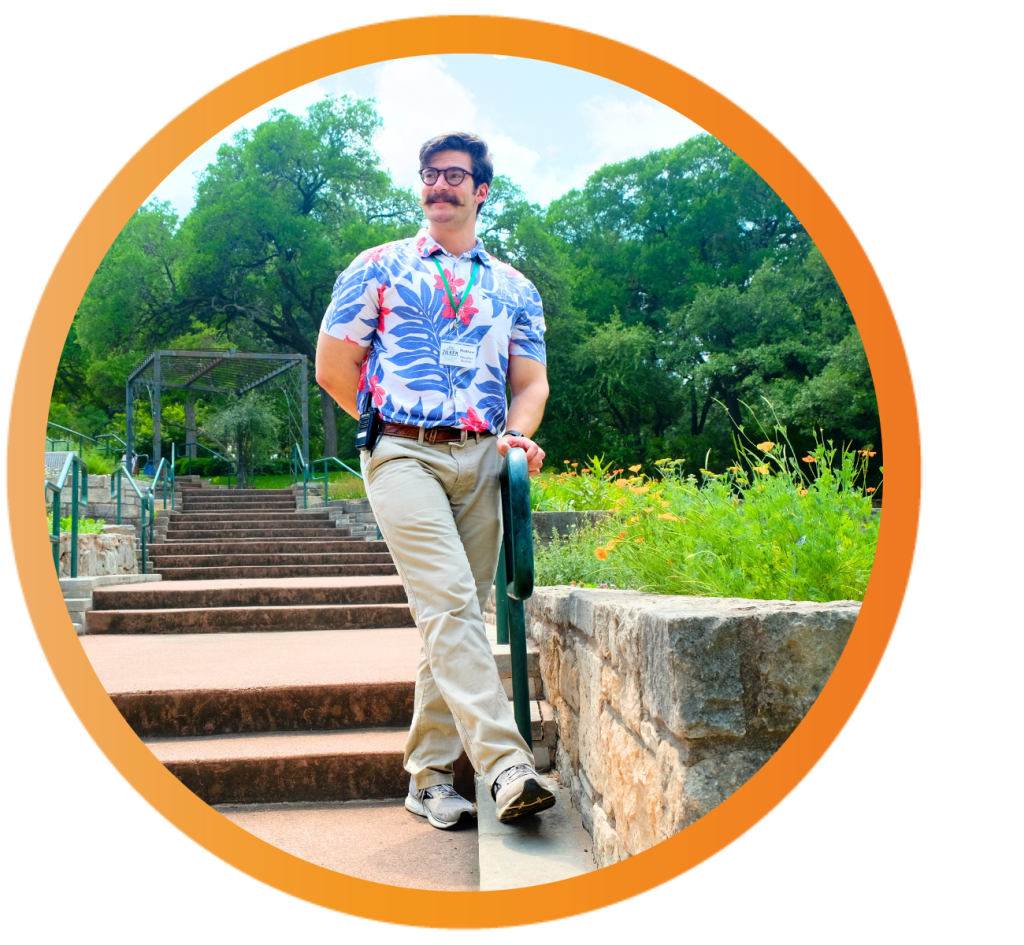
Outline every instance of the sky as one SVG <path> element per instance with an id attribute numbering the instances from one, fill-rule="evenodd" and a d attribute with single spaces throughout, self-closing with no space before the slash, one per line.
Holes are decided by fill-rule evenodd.
<path id="1" fill-rule="evenodd" d="M 197 150 L 157 187 L 151 198 L 170 202 L 181 217 L 193 206 L 196 174 L 216 159 L 217 148 L 242 128 L 253 128 L 268 117 L 273 107 L 299 114 L 327 94 L 373 97 L 384 125 L 374 145 L 397 185 L 419 188 L 417 152 L 424 141 L 445 130 L 465 130 L 484 136 L 492 152 L 496 174 L 505 174 L 524 189 L 529 200 L 542 205 L 580 185 L 600 166 L 680 143 L 704 129 L 677 112 L 636 91 L 590 73 L 542 61 L 508 56 L 457 54 L 392 60 L 332 75 L 286 93 L 238 120 Z"/>

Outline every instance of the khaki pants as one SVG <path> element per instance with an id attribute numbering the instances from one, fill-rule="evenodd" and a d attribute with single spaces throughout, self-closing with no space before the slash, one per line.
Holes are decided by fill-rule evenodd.
<path id="1" fill-rule="evenodd" d="M 453 763 L 464 748 L 473 767 L 490 785 L 500 772 L 515 764 L 534 764 L 532 751 L 519 734 L 509 702 L 502 686 L 484 626 L 483 611 L 495 575 L 501 537 L 499 472 L 500 462 L 495 437 L 469 435 L 467 441 L 433 445 L 402 437 L 382 436 L 372 454 L 364 450 L 360 458 L 364 482 L 377 522 L 399 570 L 422 641 L 413 717 L 404 762 L 418 790 L 453 781 Z"/>

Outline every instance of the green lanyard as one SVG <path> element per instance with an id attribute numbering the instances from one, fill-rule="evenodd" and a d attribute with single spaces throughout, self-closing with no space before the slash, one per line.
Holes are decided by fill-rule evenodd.
<path id="1" fill-rule="evenodd" d="M 470 292 L 480 265 L 479 260 L 475 260 L 471 272 L 470 279 L 462 298 L 457 306 L 455 302 L 453 294 L 443 269 L 436 257 L 431 257 L 437 267 L 444 285 L 453 314 L 456 326 L 456 334 L 458 334 L 458 312 L 469 296 Z"/>

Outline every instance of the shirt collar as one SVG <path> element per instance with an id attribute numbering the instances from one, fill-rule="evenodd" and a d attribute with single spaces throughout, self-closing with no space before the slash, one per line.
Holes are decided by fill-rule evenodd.
<path id="1" fill-rule="evenodd" d="M 426 229 L 421 229 L 417 235 L 415 244 L 417 251 L 421 258 L 428 259 L 436 253 L 447 253 L 431 236 Z M 484 248 L 482 241 L 478 237 L 475 246 L 463 254 L 469 258 L 478 260 L 485 265 L 491 265 L 492 259 Z"/>

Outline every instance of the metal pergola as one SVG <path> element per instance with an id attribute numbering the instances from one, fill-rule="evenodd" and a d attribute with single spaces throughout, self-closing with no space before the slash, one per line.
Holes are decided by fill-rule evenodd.
<path id="1" fill-rule="evenodd" d="M 129 375 L 126 384 L 126 436 L 128 457 L 134 457 L 134 402 L 140 389 L 148 389 L 152 400 L 153 432 L 153 463 L 158 466 L 161 458 L 161 393 L 165 388 L 242 395 L 284 375 L 295 368 L 299 370 L 298 399 L 300 404 L 301 444 L 304 461 L 309 462 L 308 399 L 308 368 L 306 355 L 279 353 L 248 353 L 230 349 L 222 351 L 156 350 Z"/>

